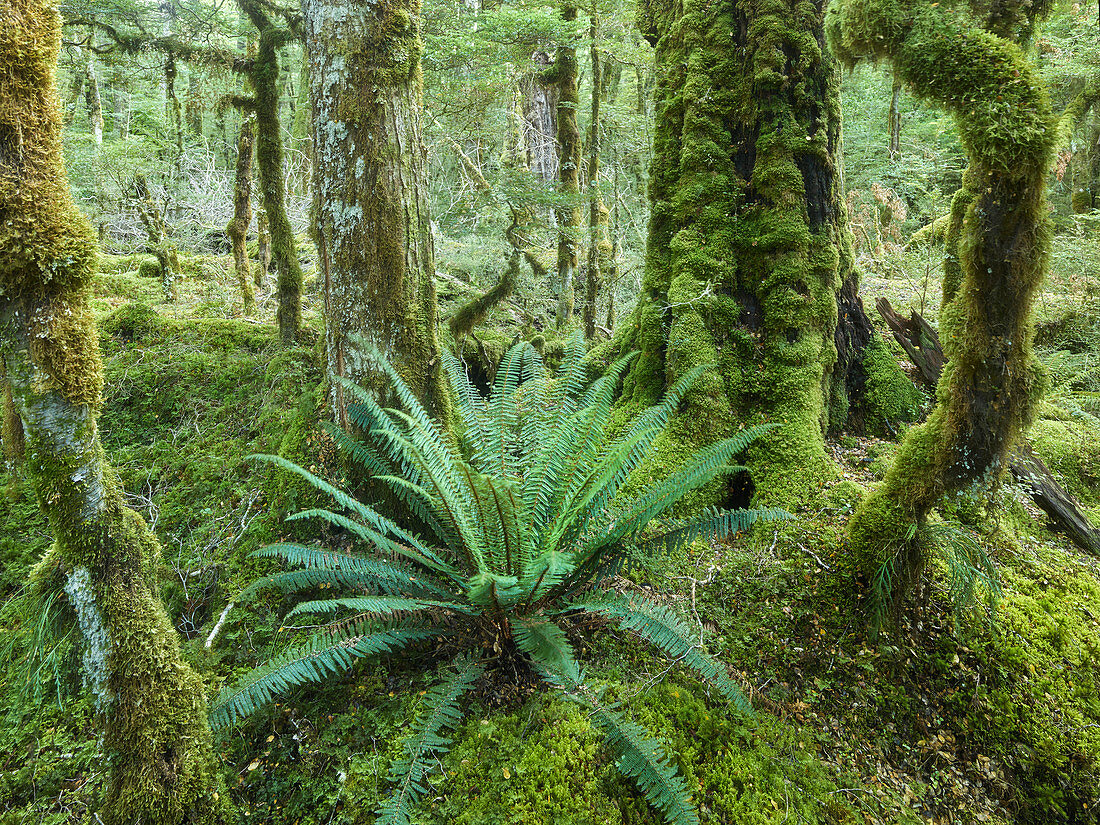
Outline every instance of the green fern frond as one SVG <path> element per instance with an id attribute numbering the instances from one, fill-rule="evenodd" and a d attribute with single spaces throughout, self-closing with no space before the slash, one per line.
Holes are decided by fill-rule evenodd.
<path id="1" fill-rule="evenodd" d="M 628 507 L 627 511 L 618 519 L 614 528 L 609 534 L 608 539 L 615 540 L 639 532 L 655 517 L 666 510 L 687 493 L 709 482 L 729 464 L 732 458 L 762 433 L 774 427 L 774 425 L 761 425 L 748 429 L 734 437 L 723 440 L 700 450 L 690 458 L 682 470 L 670 476 L 648 490 Z"/>
<path id="2" fill-rule="evenodd" d="M 383 630 L 364 635 L 340 638 L 325 632 L 315 634 L 304 644 L 291 648 L 247 674 L 234 686 L 223 689 L 210 708 L 210 724 L 214 729 L 229 726 L 291 689 L 305 684 L 321 682 L 330 675 L 345 672 L 358 658 L 399 650 L 411 644 L 437 635 L 435 631 L 425 628 L 409 627 Z"/>
<path id="3" fill-rule="evenodd" d="M 518 617 L 512 621 L 513 635 L 518 647 L 539 664 L 561 674 L 574 684 L 580 683 L 584 678 L 575 656 L 573 649 L 563 630 L 555 623 L 540 617 Z"/>
<path id="4" fill-rule="evenodd" d="M 455 728 L 464 716 L 459 700 L 469 691 L 484 672 L 484 664 L 471 654 L 463 654 L 452 663 L 451 672 L 428 692 L 424 699 L 424 712 L 415 724 L 412 734 L 404 744 L 404 756 L 394 761 L 389 771 L 389 781 L 396 783 L 395 788 L 379 807 L 376 825 L 410 825 L 411 808 L 425 791 L 424 779 L 432 758 L 446 752 L 451 745 L 451 738 L 443 734 L 443 730 Z"/>
<path id="5" fill-rule="evenodd" d="M 776 521 L 792 519 L 793 515 L 785 510 L 777 508 L 766 508 L 727 510 L 709 506 L 698 518 L 672 528 L 661 534 L 642 543 L 642 550 L 649 552 L 659 548 L 667 552 L 677 550 L 700 538 L 711 540 L 746 531 L 750 526 L 758 521 Z"/>
<path id="6" fill-rule="evenodd" d="M 645 729 L 598 702 L 581 686 L 568 684 L 565 680 L 550 672 L 544 671 L 549 681 L 562 689 L 567 698 L 589 709 L 594 722 L 604 734 L 606 745 L 616 759 L 616 767 L 621 773 L 634 781 L 649 803 L 662 812 L 671 825 L 699 825 L 699 819 L 686 783 L 664 753 L 659 742 L 650 736 Z"/>
<path id="7" fill-rule="evenodd" d="M 406 598 L 394 596 L 363 596 L 309 601 L 300 603 L 287 613 L 286 619 L 305 613 L 333 613 L 343 610 L 350 610 L 373 620 L 396 619 L 410 614 L 428 611 L 446 610 L 471 615 L 477 615 L 478 611 L 471 609 L 470 606 L 451 601 Z"/>
<path id="8" fill-rule="evenodd" d="M 626 597 L 609 591 L 597 598 L 575 603 L 573 607 L 600 615 L 617 622 L 621 627 L 632 631 L 693 671 L 706 683 L 715 687 L 744 714 L 752 716 L 752 709 L 741 690 L 728 675 L 723 667 L 708 656 L 689 638 L 691 631 L 671 609 L 637 595 Z"/>

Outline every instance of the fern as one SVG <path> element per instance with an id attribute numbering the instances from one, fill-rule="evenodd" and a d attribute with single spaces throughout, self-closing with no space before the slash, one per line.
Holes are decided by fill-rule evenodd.
<path id="1" fill-rule="evenodd" d="M 590 708 L 594 722 L 604 733 L 609 750 L 617 757 L 616 767 L 621 773 L 633 779 L 648 801 L 665 815 L 671 825 L 698 825 L 699 819 L 686 784 L 676 769 L 669 761 L 658 742 L 648 735 L 644 728 L 601 705 L 578 697 L 573 699 Z"/>
<path id="2" fill-rule="evenodd" d="M 726 670 L 692 642 L 690 630 L 674 612 L 656 602 L 604 592 L 602 585 L 620 569 L 641 534 L 686 493 L 731 470 L 734 458 L 770 427 L 752 427 L 700 451 L 677 472 L 613 512 L 612 502 L 645 459 L 678 405 L 705 367 L 692 369 L 613 440 L 606 427 L 620 380 L 636 353 L 617 360 L 597 381 L 586 383 L 584 342 L 578 333 L 568 342 L 562 364 L 553 380 L 530 344 L 515 345 L 502 359 L 489 399 L 481 399 L 455 356 L 442 357 L 462 430 L 462 450 L 433 422 L 394 369 L 371 351 L 404 409 L 388 409 L 363 388 L 344 382 L 355 403 L 348 408 L 351 421 L 366 437 L 364 444 L 332 428 L 333 442 L 376 481 L 387 486 L 426 527 L 426 537 L 412 533 L 311 472 L 272 455 L 256 457 L 295 473 L 332 499 L 330 507 L 305 510 L 292 518 L 321 519 L 357 543 L 356 552 L 339 552 L 284 542 L 262 550 L 259 555 L 281 558 L 290 566 L 251 585 L 246 593 L 273 586 L 304 598 L 286 614 L 288 619 L 308 614 L 324 622 L 322 629 L 221 692 L 212 712 L 214 724 L 229 725 L 285 691 L 346 671 L 357 659 L 399 650 L 418 641 L 448 636 L 448 648 L 463 651 L 425 698 L 422 713 L 389 775 L 395 789 L 379 808 L 379 823 L 405 825 L 426 788 L 429 764 L 451 744 L 445 733 L 463 718 L 461 699 L 495 658 L 523 662 L 547 683 L 590 709 L 620 769 L 673 825 L 688 825 L 699 821 L 684 782 L 658 745 L 642 728 L 601 704 L 584 684 L 584 672 L 561 623 L 585 613 L 615 622 L 685 666 L 744 713 L 752 711 Z M 640 542 L 642 552 L 653 552 L 746 529 L 755 521 L 790 517 L 783 510 L 710 510 Z M 316 598 L 321 588 L 333 590 L 331 598 Z"/>
<path id="3" fill-rule="evenodd" d="M 261 667 L 252 671 L 234 687 L 223 689 L 210 708 L 210 723 L 215 728 L 230 726 L 276 697 L 300 685 L 322 682 L 329 676 L 346 672 L 356 659 L 399 650 L 409 645 L 438 635 L 434 630 L 416 627 L 381 630 L 363 635 L 335 638 L 329 633 L 313 634 L 305 644 L 290 648 Z"/>
<path id="4" fill-rule="evenodd" d="M 425 791 L 424 780 L 429 764 L 429 758 L 446 752 L 452 740 L 443 734 L 444 729 L 454 728 L 464 716 L 458 702 L 484 672 L 484 665 L 472 654 L 463 654 L 454 661 L 451 673 L 427 693 L 424 700 L 425 709 L 410 738 L 404 745 L 405 755 L 391 765 L 389 781 L 396 783 L 396 788 L 378 809 L 377 825 L 409 825 L 412 806 Z"/>
<path id="5" fill-rule="evenodd" d="M 723 668 L 689 640 L 690 631 L 673 611 L 666 607 L 636 595 L 627 598 L 614 593 L 606 593 L 599 598 L 573 603 L 573 607 L 604 616 L 619 623 L 623 628 L 631 630 L 698 674 L 706 684 L 714 686 L 743 713 L 751 714 L 751 708 L 739 687 L 731 680 Z"/>

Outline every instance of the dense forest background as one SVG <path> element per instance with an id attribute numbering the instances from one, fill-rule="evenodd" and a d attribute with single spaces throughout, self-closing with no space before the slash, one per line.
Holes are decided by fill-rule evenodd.
<path id="1" fill-rule="evenodd" d="M 670 140 L 685 159 L 714 122 L 735 136 L 743 126 L 700 115 L 669 138 L 676 65 L 705 72 L 711 41 L 690 35 L 700 6 L 594 0 L 590 7 L 487 2 L 374 3 L 384 30 L 325 41 L 344 13 L 249 0 L 234 3 L 66 3 L 56 77 L 68 184 L 98 243 L 98 262 L 87 293 L 103 363 L 99 438 L 124 500 L 152 530 L 160 555 L 142 569 L 180 641 L 157 667 L 195 673 L 200 711 L 311 628 L 279 589 L 249 587 L 285 565 L 260 549 L 278 543 L 363 552 L 369 548 L 346 523 L 286 517 L 334 503 L 327 491 L 255 454 L 282 456 L 411 525 L 417 518 L 349 461 L 338 432 L 370 430 L 349 411 L 341 376 L 399 402 L 336 327 L 439 342 L 436 357 L 393 363 L 431 414 L 452 422 L 457 401 L 432 382 L 448 352 L 486 395 L 515 343 L 529 342 L 551 371 L 563 363 L 595 381 L 632 349 L 643 355 L 608 387 L 607 425 L 620 434 L 667 388 L 646 389 L 655 372 L 671 385 L 687 368 L 763 352 L 759 339 L 720 332 L 770 317 L 769 299 L 702 275 L 686 290 L 674 275 L 692 267 L 660 244 L 662 222 L 699 214 L 697 247 L 726 242 L 723 228 L 707 224 L 706 174 L 668 195 Z M 952 362 L 964 363 L 965 335 L 940 313 L 964 244 L 960 191 L 980 199 L 983 156 L 968 128 L 969 90 L 930 91 L 912 57 L 886 50 L 843 70 L 823 51 L 822 71 L 837 78 L 843 142 L 829 138 L 827 204 L 841 267 L 850 267 L 869 323 L 857 385 L 824 398 L 807 426 L 822 443 L 797 447 L 799 411 L 770 387 L 738 395 L 727 371 L 725 411 L 711 419 L 715 391 L 706 376 L 608 509 L 610 524 L 716 438 L 768 423 L 739 465 L 661 514 L 604 587 L 660 606 L 697 646 L 669 656 L 627 643 L 639 625 L 604 612 L 566 629 L 600 705 L 571 702 L 541 670 L 483 677 L 465 696 L 448 745 L 429 746 L 407 821 L 475 823 L 1098 822 L 1100 762 L 1100 418 L 1100 35 L 1095 7 L 1055 0 L 1027 7 L 1015 29 L 996 10 L 1021 4 L 942 3 L 1011 48 L 1049 96 L 1049 169 L 1041 170 L 1039 229 L 1050 245 L 1029 317 L 1040 374 L 1013 455 L 912 509 L 883 566 L 848 521 L 898 478 L 900 444 L 936 407 L 937 331 Z M 75 570 L 58 561 L 37 447 L 24 448 L 17 382 L 6 378 L 0 518 L 0 822 L 199 822 L 367 823 L 386 811 L 438 698 L 435 672 L 447 644 L 368 659 L 219 719 L 210 764 L 190 792 L 206 802 L 182 814 L 136 779 L 132 791 L 113 774 L 145 775 L 139 750 L 111 756 L 110 737 L 126 735 L 97 698 L 97 668 Z M 381 105 L 398 74 L 410 93 L 391 116 L 425 167 L 404 246 L 393 253 L 385 210 L 357 222 L 344 202 L 359 154 L 330 111 Z M 693 803 L 688 812 L 646 785 L 596 709 L 608 707 L 661 742 L 662 758 Z M 784 508 L 745 530 L 727 529 L 642 554 L 647 534 L 680 528 L 709 506 Z M 754 710 L 750 714 L 690 673 L 693 650 L 709 652 Z M 1042 485 L 1054 484 L 1084 523 L 1072 537 L 1040 508 Z M 769 272 L 785 251 L 750 252 L 788 230 L 754 223 L 742 266 Z M 875 307 L 885 298 L 900 318 L 919 312 L 903 349 Z M 374 307 L 395 267 L 406 273 L 390 316 Z M 334 288 L 340 264 L 359 250 L 361 282 Z M 345 60 L 371 82 L 336 93 Z M 707 328 L 686 346 L 676 336 L 697 310 Z M 652 317 L 666 333 L 653 367 Z M 11 53 L 0 48 L 0 75 L 15 76 Z M 803 3 L 821 38 L 825 11 Z M 682 93 L 696 103 L 710 94 L 704 83 Z M 7 164 L 7 121 L 0 130 L 0 168 Z M 950 368 L 939 388 L 941 408 L 953 386 Z M 741 201 L 720 202 L 733 226 Z M 17 294 L 3 275 L 0 303 Z"/>

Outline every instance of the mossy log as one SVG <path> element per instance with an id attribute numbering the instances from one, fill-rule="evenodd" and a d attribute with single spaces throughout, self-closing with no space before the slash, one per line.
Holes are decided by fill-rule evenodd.
<path id="1" fill-rule="evenodd" d="M 957 273 L 946 272 L 941 326 L 947 363 L 937 387 L 937 404 L 925 422 L 909 430 L 882 484 L 867 497 L 849 524 L 857 571 L 867 583 L 877 579 L 885 566 L 893 568 L 894 600 L 919 576 L 926 556 L 907 539 L 945 493 L 997 477 L 1012 447 L 1029 424 L 1042 383 L 1032 348 L 1031 308 L 1046 270 L 1050 231 L 1045 198 L 1046 181 L 1058 132 L 1042 81 L 1019 46 L 988 31 L 964 9 L 916 0 L 833 0 L 826 23 L 834 50 L 847 66 L 863 59 L 885 58 L 917 94 L 939 102 L 952 112 L 971 162 L 953 206 L 947 250 L 958 250 Z"/>
<path id="2" fill-rule="evenodd" d="M 11 0 L 0 9 L 0 358 L 25 437 L 25 470 L 56 540 L 35 575 L 45 585 L 60 577 L 85 641 L 85 679 L 94 692 L 103 724 L 102 742 L 108 779 L 98 818 L 108 825 L 211 823 L 223 821 L 224 794 L 220 800 L 201 678 L 181 660 L 178 637 L 157 595 L 159 543 L 139 515 L 125 506 L 118 480 L 102 454 L 97 426 L 103 376 L 89 299 L 96 252 L 90 227 L 71 198 L 61 156 L 60 119 L 54 75 L 60 43 L 60 15 L 41 0 Z"/>

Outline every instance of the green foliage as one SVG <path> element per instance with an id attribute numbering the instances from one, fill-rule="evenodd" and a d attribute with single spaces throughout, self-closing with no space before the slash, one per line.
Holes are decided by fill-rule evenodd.
<path id="1" fill-rule="evenodd" d="M 568 633 L 586 613 L 612 620 L 686 665 L 747 712 L 747 703 L 724 669 L 690 641 L 688 629 L 670 610 L 646 598 L 600 593 L 602 583 L 627 560 L 630 544 L 679 497 L 731 468 L 731 462 L 765 427 L 752 428 L 703 450 L 635 501 L 616 504 L 616 494 L 639 464 L 702 369 L 693 370 L 611 441 L 605 428 L 616 385 L 631 359 L 622 359 L 588 386 L 580 336 L 574 337 L 555 379 L 529 344 L 513 346 L 499 367 L 492 396 L 482 399 L 453 355 L 444 358 L 461 424 L 461 451 L 426 412 L 388 362 L 374 355 L 406 411 L 382 408 L 371 395 L 348 381 L 345 386 L 358 400 L 348 414 L 369 440 L 360 443 L 333 427 L 329 433 L 348 455 L 388 488 L 437 540 L 432 544 L 305 469 L 272 455 L 263 458 L 295 473 L 332 498 L 338 508 L 305 510 L 294 518 L 318 518 L 343 529 L 382 556 L 361 556 L 286 543 L 265 550 L 303 568 L 265 578 L 257 587 L 278 586 L 293 593 L 335 587 L 352 595 L 300 603 L 287 616 L 319 616 L 322 629 L 220 694 L 211 714 L 216 725 L 230 725 L 279 693 L 347 670 L 357 658 L 398 650 L 430 637 L 462 651 L 452 671 L 428 694 L 426 715 L 390 776 L 399 787 L 381 806 L 381 823 L 404 823 L 421 794 L 428 758 L 450 745 L 441 731 L 462 718 L 456 703 L 487 668 L 494 674 L 525 672 L 538 677 L 592 711 L 624 773 L 636 781 L 648 800 L 676 824 L 698 821 L 687 788 L 649 735 L 605 704 L 586 685 Z M 715 511 L 642 545 L 675 544 L 748 526 L 753 520 L 784 518 L 782 510 L 759 510 L 735 514 Z"/>

